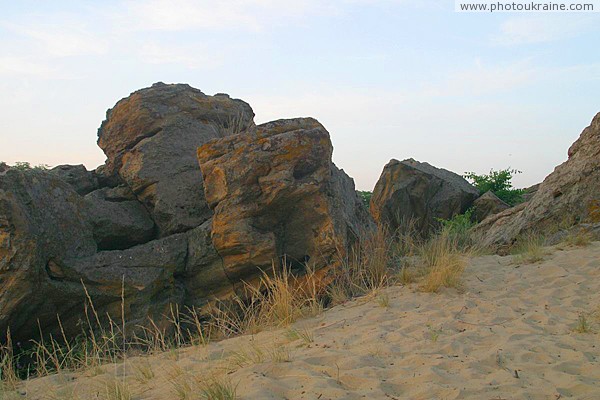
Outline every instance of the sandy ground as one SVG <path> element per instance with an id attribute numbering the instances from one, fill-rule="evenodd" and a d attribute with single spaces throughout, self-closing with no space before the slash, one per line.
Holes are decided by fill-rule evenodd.
<path id="1" fill-rule="evenodd" d="M 107 398 L 106 382 L 113 382 L 115 374 L 126 382 L 135 399 L 189 399 L 202 398 L 196 382 L 214 376 L 236 385 L 239 399 L 558 399 L 562 398 L 600 399 L 600 333 L 600 321 L 588 314 L 594 333 L 574 332 L 580 313 L 592 313 L 600 308 L 600 243 L 596 242 L 582 249 L 551 250 L 544 261 L 529 265 L 518 264 L 510 257 L 488 256 L 474 258 L 464 274 L 464 291 L 447 290 L 439 294 L 420 293 L 413 287 L 391 287 L 373 296 L 355 300 L 329 310 L 317 317 L 297 322 L 293 327 L 313 338 L 290 337 L 289 329 L 275 330 L 150 357 L 129 359 L 124 365 L 102 367 L 101 371 L 55 376 L 31 381 L 23 390 L 29 399 L 47 398 L 64 399 Z"/>

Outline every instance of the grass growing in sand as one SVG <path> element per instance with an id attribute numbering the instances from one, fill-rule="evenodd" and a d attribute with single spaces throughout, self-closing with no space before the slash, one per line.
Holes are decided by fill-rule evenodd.
<path id="1" fill-rule="evenodd" d="M 39 377 L 73 371 L 87 370 L 89 376 L 106 374 L 101 367 L 106 364 L 122 365 L 123 371 L 101 381 L 100 387 L 95 389 L 95 396 L 109 400 L 128 400 L 139 395 L 127 379 L 142 385 L 150 385 L 156 378 L 156 372 L 143 356 L 134 362 L 127 361 L 130 354 L 172 353 L 177 360 L 179 348 L 190 346 L 203 346 L 211 341 L 246 334 L 253 334 L 265 329 L 288 327 L 299 319 L 317 315 L 326 307 L 335 305 L 359 296 L 371 296 L 382 307 L 390 307 L 390 297 L 382 288 L 398 283 L 409 285 L 415 282 L 421 291 L 438 292 L 444 287 L 459 288 L 466 261 L 476 244 L 464 224 L 445 224 L 440 231 L 427 240 L 418 239 L 410 229 L 391 235 L 381 230 L 362 238 L 349 254 L 339 253 L 339 266 L 324 278 L 307 265 L 305 275 L 295 276 L 287 268 L 273 267 L 263 273 L 257 282 L 245 284 L 239 295 L 223 301 L 216 301 L 206 314 L 191 308 L 182 310 L 177 306 L 171 306 L 167 320 L 169 327 L 160 326 L 151 319 L 127 336 L 125 330 L 124 297 L 120 318 L 99 315 L 86 289 L 85 323 L 80 336 L 70 341 L 62 330 L 59 336 L 44 336 L 33 342 L 27 357 L 31 358 L 26 371 L 17 369 L 18 356 L 14 354 L 11 341 L 0 347 L 0 393 L 6 398 L 20 386 L 20 379 L 28 376 Z M 186 399 L 199 394 L 208 399 L 235 399 L 237 386 L 220 375 L 211 375 L 211 379 L 200 381 L 181 370 L 173 369 L 166 375 L 173 398 Z M 288 347 L 280 345 L 271 349 L 261 349 L 256 346 L 233 352 L 228 358 L 230 371 L 249 365 L 266 362 L 283 363 L 291 361 L 292 353 Z M 289 328 L 287 336 L 291 340 L 302 340 L 305 346 L 314 342 L 313 333 L 307 329 Z M 64 398 L 78 399 L 76 392 Z M 128 376 L 123 372 L 126 368 L 132 372 Z"/>
<path id="2" fill-rule="evenodd" d="M 535 233 L 528 233 L 518 238 L 516 243 L 512 249 L 512 253 L 515 257 L 514 258 L 517 263 L 535 263 L 541 261 L 546 254 L 544 247 L 545 238 L 541 234 Z"/>

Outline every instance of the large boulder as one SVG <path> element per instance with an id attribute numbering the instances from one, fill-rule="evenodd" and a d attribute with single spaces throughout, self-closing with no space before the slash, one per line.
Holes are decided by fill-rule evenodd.
<path id="1" fill-rule="evenodd" d="M 123 289 L 128 331 L 152 318 L 160 327 L 168 324 L 167 316 L 171 305 L 204 305 L 213 297 L 231 292 L 231 284 L 224 275 L 220 259 L 210 241 L 211 220 L 187 232 L 151 240 L 154 225 L 139 203 L 132 199 L 126 188 L 101 189 L 82 197 L 73 188 L 54 174 L 45 171 L 8 169 L 0 174 L 0 339 L 9 327 L 14 339 L 24 341 L 37 337 L 40 329 L 46 334 L 62 334 L 61 330 L 71 337 L 80 331 L 78 322 L 85 319 L 84 310 L 88 292 L 99 315 L 104 318 L 108 313 L 114 319 L 120 319 Z M 131 247 L 123 250 L 102 251 L 103 244 L 107 247 Z M 61 319 L 62 327 L 59 326 L 57 316 Z"/>
<path id="2" fill-rule="evenodd" d="M 294 272 L 301 273 L 307 263 L 323 270 L 335 263 L 363 232 L 376 226 L 355 192 L 353 180 L 331 162 L 332 148 L 328 132 L 314 119 L 281 120 L 256 127 L 252 121 L 252 111 L 247 104 L 224 95 L 207 96 L 187 85 L 158 85 L 136 92 L 109 111 L 100 131 L 100 143 L 109 160 L 91 173 L 82 166 L 60 166 L 51 171 L 19 170 L 0 163 L 0 333 L 10 329 L 16 341 L 36 338 L 40 326 L 45 334 L 78 334 L 88 293 L 98 314 L 120 320 L 123 300 L 128 333 L 151 318 L 161 328 L 168 326 L 171 307 L 203 307 L 215 299 L 232 295 L 241 282 L 259 278 L 263 270 L 285 259 Z"/>
<path id="3" fill-rule="evenodd" d="M 51 169 L 49 172 L 55 175 L 62 180 L 71 185 L 78 194 L 84 195 L 98 188 L 99 186 L 98 180 L 94 172 L 87 170 L 84 165 L 60 165 Z"/>
<path id="4" fill-rule="evenodd" d="M 300 272 L 309 261 L 317 269 L 333 265 L 343 253 L 364 231 L 375 227 L 354 189 L 354 182 L 331 162 L 332 146 L 327 130 L 311 117 L 270 122 L 244 134 L 211 141 L 198 149 L 198 158 L 205 180 L 206 200 L 214 211 L 212 241 L 223 262 L 226 275 L 233 281 L 248 280 L 259 275 L 261 270 L 285 260 L 292 269 Z"/>
<path id="5" fill-rule="evenodd" d="M 155 225 L 149 214 L 142 204 L 138 202 L 128 188 L 123 186 L 114 188 L 103 188 L 87 194 L 85 198 L 87 217 L 93 229 L 94 236 L 99 250 L 121 250 L 150 241 L 155 235 Z"/>
<path id="6" fill-rule="evenodd" d="M 149 88 L 140 90 L 121 100 L 111 109 L 107 111 L 106 118 L 98 132 L 98 144 L 106 154 L 107 160 L 103 173 L 104 177 L 118 176 L 128 185 L 150 213 L 157 227 L 158 234 L 162 237 L 194 228 L 210 218 L 211 212 L 204 200 L 202 179 L 196 158 L 195 149 L 210 140 L 238 133 L 253 125 L 253 112 L 248 104 L 240 100 L 235 100 L 226 95 L 207 96 L 199 90 L 183 84 L 169 85 L 158 83 Z"/>
<path id="7" fill-rule="evenodd" d="M 0 332 L 5 333 L 8 326 L 19 337 L 32 337 L 38 330 L 38 319 L 41 326 L 56 324 L 56 314 L 68 314 L 73 306 L 83 300 L 82 291 L 80 297 L 71 297 L 63 292 L 60 280 L 52 276 L 55 264 L 66 258 L 74 258 L 90 256 L 96 252 L 96 245 L 91 227 L 85 217 L 85 204 L 82 197 L 69 185 L 54 175 L 43 171 L 31 170 L 22 171 L 12 168 L 0 174 Z"/>
<path id="8" fill-rule="evenodd" d="M 401 161 L 392 159 L 385 167 L 374 189 L 370 204 L 370 211 L 377 223 L 393 231 L 411 222 L 419 233 L 426 235 L 440 225 L 438 219 L 449 219 L 458 214 L 464 213 L 479 195 L 478 190 L 468 183 L 464 178 L 448 170 L 437 168 L 425 162 L 419 162 L 412 159 Z"/>
<path id="9" fill-rule="evenodd" d="M 588 127 L 584 129 L 577 141 L 571 146 L 568 152 L 568 160 L 556 167 L 554 171 L 542 182 L 533 196 L 528 202 L 486 220 L 477 227 L 483 236 L 483 244 L 501 250 L 509 248 L 520 236 L 531 232 L 546 233 L 582 223 L 600 223 L 600 113 L 598 113 Z"/>
<path id="10" fill-rule="evenodd" d="M 495 195 L 492 191 L 488 191 L 482 195 L 473 202 L 473 209 L 472 220 L 477 222 L 481 222 L 489 216 L 497 214 L 511 207 L 509 205 Z"/>

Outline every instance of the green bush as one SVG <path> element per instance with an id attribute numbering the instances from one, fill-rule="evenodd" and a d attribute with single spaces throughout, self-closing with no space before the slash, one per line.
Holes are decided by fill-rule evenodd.
<path id="1" fill-rule="evenodd" d="M 367 210 L 370 206 L 370 201 L 372 196 L 372 192 L 368 191 L 357 191 L 357 192 L 361 199 L 363 203 L 367 208 Z"/>
<path id="2" fill-rule="evenodd" d="M 464 176 L 469 181 L 483 194 L 491 190 L 495 195 L 508 204 L 512 206 L 522 202 L 524 189 L 514 189 L 511 182 L 514 175 L 522 172 L 517 170 L 509 168 L 497 171 L 492 169 L 489 174 L 478 175 L 473 172 L 466 172 Z"/>

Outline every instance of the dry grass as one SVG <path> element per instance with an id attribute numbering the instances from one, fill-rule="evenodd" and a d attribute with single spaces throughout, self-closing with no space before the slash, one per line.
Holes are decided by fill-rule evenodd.
<path id="1" fill-rule="evenodd" d="M 545 238 L 541 235 L 536 233 L 528 233 L 518 238 L 516 243 L 512 249 L 512 253 L 516 262 L 519 263 L 535 263 L 541 261 L 546 254 L 544 247 Z"/>
<path id="2" fill-rule="evenodd" d="M 223 377 L 213 376 L 207 380 L 199 382 L 200 392 L 204 399 L 209 400 L 235 400 L 237 397 L 237 385 L 233 385 L 231 381 Z"/>
<path id="3" fill-rule="evenodd" d="M 314 337 L 313 332 L 312 332 L 307 328 L 299 329 L 293 328 L 288 331 L 287 335 L 289 339 L 293 341 L 301 339 L 303 340 L 305 344 L 310 344 L 314 342 Z"/>
<path id="4" fill-rule="evenodd" d="M 7 332 L 7 341 L 6 345 L 0 345 L 0 394 L 16 390 L 19 380 L 16 370 L 16 361 L 13 349 L 10 331 L 9 329 Z"/>
<path id="5" fill-rule="evenodd" d="M 592 241 L 593 237 L 591 233 L 582 229 L 577 230 L 573 230 L 569 231 L 563 240 L 562 243 L 568 246 L 579 247 L 584 247 L 589 245 Z"/>
<path id="6" fill-rule="evenodd" d="M 585 313 L 581 313 L 578 318 L 576 325 L 573 330 L 575 332 L 583 334 L 588 333 L 593 333 L 592 325 L 588 317 Z"/>
<path id="7" fill-rule="evenodd" d="M 420 281 L 419 288 L 423 291 L 437 293 L 442 287 L 451 288 L 460 288 L 461 284 L 461 278 L 466 266 L 466 261 L 469 251 L 461 247 L 458 239 L 445 229 L 437 235 L 433 237 L 419 248 L 419 254 L 424 272 L 422 280 Z"/>
<path id="8" fill-rule="evenodd" d="M 277 327 L 288 326 L 300 318 L 319 314 L 323 308 L 321 295 L 323 288 L 314 271 L 309 268 L 303 277 L 295 277 L 286 268 L 278 269 L 274 265 L 269 273 L 264 272 L 257 286 L 245 284 L 245 294 L 241 296 L 235 296 L 228 301 L 218 302 L 210 312 L 210 324 L 212 329 L 222 337 L 229 337 L 241 334 L 250 334 L 258 332 L 266 327 Z"/>
<path id="9" fill-rule="evenodd" d="M 206 345 L 210 340 L 255 333 L 273 327 L 288 327 L 299 319 L 320 314 L 325 305 L 334 305 L 358 296 L 371 296 L 383 307 L 390 307 L 390 297 L 381 289 L 395 283 L 409 284 L 418 281 L 420 290 L 437 293 L 442 287 L 460 288 L 460 280 L 472 247 L 465 249 L 466 233 L 461 231 L 460 235 L 445 228 L 428 240 L 417 239 L 410 223 L 403 232 L 391 236 L 381 229 L 362 238 L 348 254 L 339 250 L 338 265 L 325 280 L 308 266 L 305 275 L 295 276 L 285 267 L 274 265 L 253 284 L 246 283 L 241 293 L 227 300 L 215 302 L 206 314 L 201 315 L 195 308 L 181 309 L 175 305 L 171 307 L 167 318 L 170 323 L 166 328 L 150 319 L 128 337 L 125 332 L 124 289 L 122 293 L 120 322 L 109 316 L 100 316 L 95 308 L 90 295 L 86 289 L 85 328 L 76 340 L 69 340 L 62 329 L 58 337 L 40 335 L 41 339 L 32 342 L 32 376 L 44 376 L 65 371 L 99 371 L 102 365 L 113 363 L 132 369 L 136 381 L 145 386 L 155 378 L 155 372 L 147 361 L 142 359 L 134 363 L 126 362 L 128 354 L 172 353 L 177 358 L 179 348 L 191 345 Z M 200 382 L 192 382 L 184 372 L 172 370 L 167 378 L 174 398 L 187 399 L 193 394 L 201 394 L 208 399 L 235 399 L 236 389 L 229 381 L 215 378 Z M 264 362 L 290 362 L 292 355 L 288 347 L 280 346 L 270 351 L 251 346 L 231 354 L 229 360 L 231 369 Z M 0 348 L 1 391 L 7 392 L 18 387 L 19 381 L 15 357 L 10 340 Z M 120 400 L 130 399 L 132 395 L 126 380 L 113 377 L 99 391 L 101 398 Z M 307 345 L 314 342 L 313 333 L 306 329 L 288 329 L 288 339 L 301 340 Z"/>
<path id="10" fill-rule="evenodd" d="M 390 269 L 395 249 L 393 239 L 383 230 L 379 230 L 362 238 L 347 256 L 343 256 L 344 253 L 340 250 L 340 267 L 335 271 L 335 275 L 328 289 L 328 297 L 333 305 L 342 303 L 348 299 L 373 293 L 390 284 Z"/>
<path id="11" fill-rule="evenodd" d="M 102 386 L 103 386 L 99 391 L 99 398 L 105 400 L 132 400 L 133 397 L 128 384 L 125 379 L 120 379 L 114 375 L 110 375 L 103 381 Z"/>

